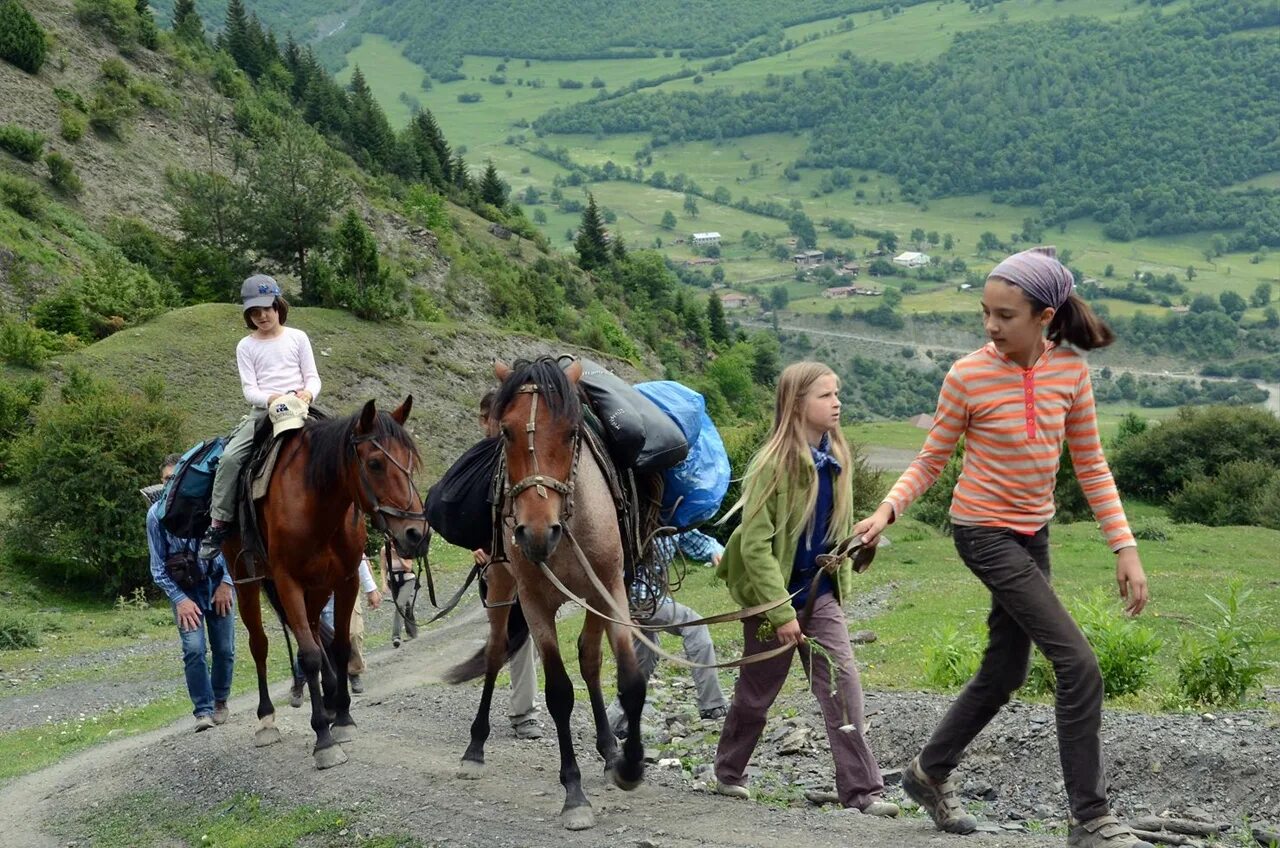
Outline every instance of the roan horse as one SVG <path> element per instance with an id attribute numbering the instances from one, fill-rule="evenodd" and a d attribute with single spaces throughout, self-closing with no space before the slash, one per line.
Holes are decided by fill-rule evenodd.
<path id="1" fill-rule="evenodd" d="M 482 771 L 494 682 L 508 651 L 507 620 L 514 588 L 543 662 L 547 706 L 556 726 L 561 761 L 560 780 L 566 791 L 561 823 L 570 830 L 590 829 L 596 820 L 583 790 L 569 725 L 575 694 L 560 654 L 554 615 L 566 598 L 543 574 L 539 565 L 544 562 L 567 588 L 599 609 L 627 611 L 622 538 L 607 480 L 589 449 L 582 444 L 583 415 L 577 387 L 582 365 L 575 362 L 563 371 L 554 359 L 544 358 L 494 367 L 501 384 L 491 413 L 499 421 L 507 475 L 503 485 L 502 534 L 511 541 L 508 564 L 494 564 L 489 571 L 490 634 L 485 651 L 485 679 L 480 705 L 471 729 L 471 741 L 463 757 L 458 777 L 476 779 Z M 647 687 L 638 667 L 629 626 L 605 620 L 588 612 L 578 642 L 579 667 L 588 689 L 596 733 L 596 746 L 614 783 L 624 790 L 634 789 L 643 779 L 643 748 L 638 725 Z M 618 693 L 630 728 L 619 755 L 618 744 L 607 719 L 600 678 L 602 634 L 607 630 L 618 667 Z M 584 569 L 590 567 L 612 597 L 603 599 Z M 464 661 L 455 672 L 473 665 Z M 452 677 L 455 682 L 471 675 Z"/>
<path id="2" fill-rule="evenodd" d="M 358 591 L 357 570 L 368 537 L 363 514 L 369 514 L 375 527 L 391 537 L 402 556 L 416 557 L 429 541 L 421 500 L 411 476 L 419 457 L 415 443 L 403 426 L 413 405 L 411 395 L 392 413 L 377 410 L 372 399 L 358 412 L 346 418 L 307 422 L 304 428 L 286 437 L 265 495 L 256 510 L 265 558 L 255 568 L 265 579 L 261 585 L 299 643 L 299 662 L 308 682 L 316 742 L 313 754 L 317 768 L 325 769 L 347 761 L 339 742 L 351 740 L 353 726 L 347 682 L 350 620 Z M 238 604 L 256 666 L 259 692 L 257 747 L 280 741 L 267 682 L 268 643 L 263 624 L 258 581 L 237 583 Z M 325 668 L 323 698 L 319 684 L 323 660 L 317 621 L 331 593 L 335 596 L 332 670 Z M 240 537 L 230 537 L 222 548 L 236 581 L 247 577 Z"/>

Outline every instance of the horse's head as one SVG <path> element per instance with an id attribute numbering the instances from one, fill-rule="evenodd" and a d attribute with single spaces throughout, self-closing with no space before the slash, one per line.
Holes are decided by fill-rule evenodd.
<path id="1" fill-rule="evenodd" d="M 506 460 L 508 494 L 512 503 L 515 542 L 526 557 L 534 562 L 545 561 L 554 552 L 564 532 L 562 521 L 567 517 L 580 442 L 579 429 L 582 424 L 582 410 L 576 386 L 583 370 L 577 360 L 563 371 L 555 359 L 543 357 L 531 362 L 517 362 L 512 368 L 498 361 L 494 372 L 502 383 L 494 402 L 492 416 L 498 421 Z"/>
<path id="2" fill-rule="evenodd" d="M 357 505 L 371 517 L 375 528 L 389 534 L 401 556 L 412 558 L 421 555 L 429 541 L 423 503 L 411 476 L 420 461 L 416 443 L 403 425 L 413 407 L 411 394 L 391 413 L 378 411 L 373 400 L 367 401 L 350 431 L 350 442 L 353 450 L 358 484 Z"/>

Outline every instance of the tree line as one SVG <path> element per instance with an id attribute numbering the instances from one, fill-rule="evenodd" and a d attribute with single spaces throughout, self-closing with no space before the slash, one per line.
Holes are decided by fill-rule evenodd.
<path id="1" fill-rule="evenodd" d="M 1280 119 L 1280 91 L 1272 69 L 1280 65 L 1280 41 L 1250 33 L 1280 24 L 1280 7 L 1265 0 L 1198 1 L 1188 10 L 1166 15 L 1155 9 L 1120 23 L 1074 17 L 1045 23 L 1003 24 L 956 36 L 947 52 L 930 62 L 880 63 L 849 57 L 837 65 L 792 76 L 770 76 L 760 91 L 641 93 L 553 110 L 533 123 L 540 133 L 651 133 L 656 141 L 710 140 L 770 132 L 811 130 L 811 146 L 799 166 L 869 168 L 896 175 L 906 199 L 988 192 L 999 202 L 1041 205 L 1046 226 L 1088 216 L 1107 225 L 1108 236 L 1119 239 L 1211 229 L 1231 230 L 1230 249 L 1250 250 L 1280 243 L 1280 191 L 1227 189 L 1230 185 L 1280 168 L 1280 150 L 1274 143 L 1274 127 Z M 1071 44 L 1071 51 L 1044 50 L 1044 44 Z"/>

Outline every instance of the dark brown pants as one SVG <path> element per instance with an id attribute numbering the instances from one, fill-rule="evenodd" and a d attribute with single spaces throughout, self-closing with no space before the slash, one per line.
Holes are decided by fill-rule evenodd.
<path id="1" fill-rule="evenodd" d="M 808 648 L 800 648 L 801 660 L 811 674 L 812 688 L 821 706 L 834 762 L 837 794 L 842 805 L 861 809 L 884 794 L 880 769 L 866 739 L 863 695 L 850 641 L 847 623 L 839 603 L 829 593 L 815 600 L 812 613 L 804 628 L 805 635 L 827 650 L 838 669 L 838 686 L 844 707 L 831 695 L 830 668 L 821 655 L 815 663 Z M 730 785 L 746 785 L 745 771 L 765 726 L 767 713 L 786 681 L 795 651 L 786 652 L 771 659 L 742 667 L 720 737 L 715 762 L 716 779 Z M 744 651 L 747 656 L 777 647 L 777 641 L 763 643 L 755 637 L 763 617 L 744 619 Z M 848 722 L 856 728 L 849 733 L 839 729 Z"/>
<path id="2" fill-rule="evenodd" d="M 989 643 L 979 670 L 954 702 L 920 754 L 921 769 L 931 778 L 943 779 L 957 766 L 965 749 L 1025 681 L 1033 641 L 1053 666 L 1056 678 L 1056 723 L 1061 763 L 1072 816 L 1083 822 L 1109 812 L 1100 737 L 1103 683 L 1095 655 L 1085 637 L 1051 587 L 1047 527 L 1031 536 L 996 527 L 955 526 L 955 546 L 966 565 L 992 593 L 992 607 L 988 619 Z"/>

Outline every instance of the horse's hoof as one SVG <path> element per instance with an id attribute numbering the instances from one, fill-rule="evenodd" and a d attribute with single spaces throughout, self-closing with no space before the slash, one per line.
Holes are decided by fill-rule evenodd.
<path id="1" fill-rule="evenodd" d="M 356 727 L 355 723 L 350 725 L 335 725 L 331 727 L 331 735 L 335 742 L 342 744 L 346 744 L 354 741 L 355 737 L 354 731 Z"/>
<path id="2" fill-rule="evenodd" d="M 484 770 L 484 763 L 472 760 L 462 760 L 456 775 L 457 779 L 468 780 L 478 780 L 482 777 Z"/>
<path id="3" fill-rule="evenodd" d="M 613 783 L 619 788 L 625 791 L 631 791 L 637 788 L 643 782 L 643 775 L 642 771 L 635 779 L 628 779 L 623 776 L 618 766 L 613 766 L 608 769 L 608 774 Z"/>
<path id="4" fill-rule="evenodd" d="M 323 770 L 343 764 L 347 762 L 347 756 L 339 744 L 334 744 L 327 748 L 316 750 L 313 755 L 318 769 Z"/>
<path id="5" fill-rule="evenodd" d="M 573 831 L 583 830 L 592 828 L 596 824 L 593 810 L 588 804 L 577 807 L 562 810 L 562 823 L 565 829 Z"/>
<path id="6" fill-rule="evenodd" d="M 282 737 L 279 729 L 274 726 L 260 727 L 255 733 L 255 747 L 266 747 L 280 742 Z"/>

